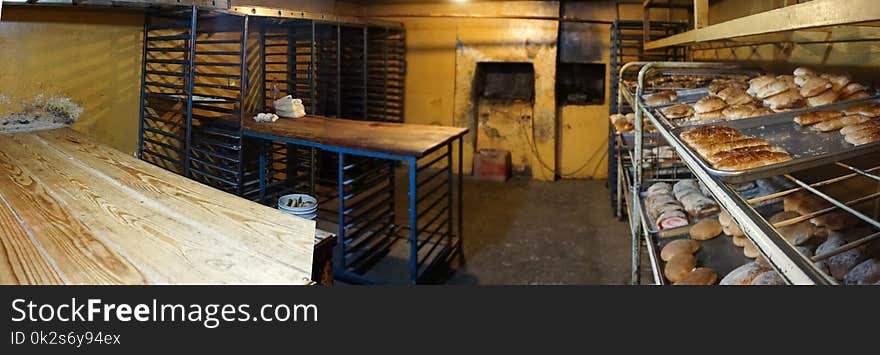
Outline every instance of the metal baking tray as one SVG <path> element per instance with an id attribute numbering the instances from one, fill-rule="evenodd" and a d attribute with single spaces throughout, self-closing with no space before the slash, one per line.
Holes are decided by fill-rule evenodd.
<path id="1" fill-rule="evenodd" d="M 766 179 L 761 179 L 747 183 L 743 186 L 737 189 L 737 193 L 745 199 L 750 199 L 756 197 L 769 195 L 795 187 L 795 185 L 778 176 Z M 647 204 L 645 200 L 647 196 L 647 188 L 651 185 L 647 184 L 644 191 L 640 193 L 641 202 L 640 207 L 641 218 L 648 222 L 648 232 L 663 238 L 667 238 L 687 234 L 693 225 L 703 219 L 717 219 L 717 215 L 707 216 L 702 218 L 692 219 L 692 217 L 688 216 L 690 223 L 684 226 L 665 230 L 660 230 L 656 225 L 656 221 L 649 217 L 647 210 Z M 765 201 L 752 207 L 762 213 L 766 214 L 768 218 L 772 213 L 781 211 L 782 207 L 778 204 L 783 200 L 780 198 Z M 665 181 L 672 185 L 678 181 Z M 770 205 L 779 205 L 777 208 Z M 711 196 L 707 196 L 710 198 L 715 199 Z"/>
<path id="2" fill-rule="evenodd" d="M 652 110 L 654 114 L 662 124 L 669 128 L 684 128 L 695 127 L 705 125 L 713 125 L 721 123 L 732 122 L 762 118 L 768 118 L 789 116 L 792 117 L 799 114 L 807 112 L 818 111 L 842 109 L 855 104 L 872 101 L 876 101 L 880 98 L 880 94 L 876 94 L 868 98 L 838 102 L 827 105 L 815 107 L 810 107 L 760 116 L 735 120 L 720 119 L 708 121 L 691 121 L 669 120 L 662 114 L 661 110 L 674 104 L 660 105 L 652 107 L 646 107 Z M 698 100 L 685 102 L 683 103 L 693 104 Z"/>
<path id="3" fill-rule="evenodd" d="M 705 267 L 713 269 L 718 275 L 718 282 L 735 269 L 754 260 L 746 257 L 743 252 L 743 248 L 736 246 L 733 242 L 733 237 L 722 233 L 722 234 L 709 240 L 702 241 L 696 240 L 700 245 L 700 250 L 695 254 L 698 267 Z M 774 204 L 768 205 L 755 208 L 759 213 L 767 219 L 774 214 L 782 211 L 782 206 L 779 202 Z M 655 238 L 658 254 L 665 245 L 675 240 L 691 238 L 688 234 L 665 238 Z M 661 266 L 665 270 L 665 261 L 660 260 Z M 712 218 L 717 220 L 717 216 Z"/>
<path id="4" fill-rule="evenodd" d="M 734 171 L 719 170 L 714 168 L 680 139 L 679 135 L 691 127 L 680 127 L 670 130 L 676 142 L 684 147 L 686 152 L 697 161 L 701 168 L 725 182 L 736 183 L 775 176 L 827 164 L 880 150 L 880 141 L 859 146 L 855 146 L 846 142 L 843 135 L 838 132 L 821 133 L 795 123 L 793 117 L 799 113 L 808 111 L 841 109 L 863 101 L 844 102 L 840 107 L 836 104 L 809 110 L 790 112 L 756 118 L 723 122 L 717 124 L 737 129 L 746 135 L 768 140 L 772 144 L 785 148 L 794 158 L 790 161 L 746 170 Z"/>
<path id="5" fill-rule="evenodd" d="M 645 108 L 652 109 L 661 109 L 670 106 L 682 103 L 686 103 L 691 104 L 696 102 L 702 98 L 709 95 L 709 91 L 707 87 L 701 87 L 703 88 L 689 89 L 678 89 L 674 90 L 678 99 L 666 104 L 650 106 L 651 105 L 644 105 Z M 642 102 L 649 97 L 653 93 L 647 93 L 642 95 Z"/>

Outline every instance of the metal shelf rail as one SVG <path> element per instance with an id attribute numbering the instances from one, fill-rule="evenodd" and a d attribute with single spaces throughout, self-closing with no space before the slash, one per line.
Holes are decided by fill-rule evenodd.
<path id="1" fill-rule="evenodd" d="M 650 110 L 641 108 L 638 99 L 634 103 L 637 108 L 635 161 L 641 161 L 641 149 L 644 145 L 642 137 L 642 117 L 646 117 L 657 127 L 660 134 L 678 153 L 682 160 L 738 224 L 741 229 L 787 282 L 793 284 L 834 284 L 838 282 L 817 268 L 815 262 L 878 239 L 876 231 L 880 229 L 875 207 L 874 217 L 855 208 L 856 204 L 868 201 L 876 201 L 880 194 L 875 193 L 853 200 L 843 201 L 823 192 L 817 188 L 858 176 L 880 182 L 880 177 L 874 174 L 878 169 L 875 156 L 861 157 L 868 163 L 838 162 L 830 168 L 837 167 L 845 172 L 817 182 L 811 182 L 795 176 L 802 172 L 790 173 L 783 176 L 799 186 L 794 189 L 750 200 L 743 198 L 732 186 L 709 174 L 703 169 L 681 141 L 662 125 Z M 852 215 L 874 228 L 875 232 L 826 253 L 808 258 L 800 253 L 783 239 L 776 228 L 791 224 L 840 209 Z M 782 197 L 800 190 L 805 190 L 822 198 L 834 206 L 813 214 L 774 224 L 770 223 L 754 209 L 751 205 L 770 199 Z M 636 97 L 641 97 L 645 77 L 650 73 L 670 69 L 716 69 L 720 70 L 739 67 L 730 63 L 702 63 L 660 62 L 644 64 L 639 73 Z M 633 223 L 633 282 L 638 284 L 639 256 L 638 240 L 643 237 L 639 223 Z M 630 194 L 636 194 L 642 189 L 643 173 L 637 164 Z M 632 199 L 631 218 L 638 218 L 639 200 Z M 820 169 L 828 171 L 828 166 Z"/>
<path id="2" fill-rule="evenodd" d="M 261 198 L 257 186 L 259 155 L 263 152 L 262 143 L 242 136 L 241 122 L 255 113 L 272 111 L 273 100 L 288 94 L 301 98 L 309 114 L 357 119 L 402 121 L 402 94 L 395 115 L 375 116 L 374 112 L 388 112 L 392 101 L 371 99 L 377 93 L 386 93 L 368 85 L 373 79 L 391 83 L 402 93 L 403 31 L 398 24 L 369 24 L 353 19 L 262 8 L 235 8 L 230 11 L 206 9 L 196 6 L 176 6 L 146 10 L 140 129 L 138 155 L 142 159 L 222 190 L 256 200 Z M 318 180 L 313 176 L 321 156 L 317 149 L 300 149 L 282 144 L 271 144 L 274 161 L 271 179 L 278 179 L 273 195 L 295 190 L 314 193 Z M 395 60 L 383 60 L 379 66 L 367 59 L 379 52 L 385 58 L 396 54 Z M 382 40 L 371 41 L 370 33 L 383 33 Z M 329 168 L 326 179 L 336 179 L 335 169 Z M 327 163 L 335 166 L 335 155 L 329 155 Z M 397 41 L 392 46 L 387 42 L 391 33 Z"/>
<path id="3" fill-rule="evenodd" d="M 686 47 L 672 47 L 650 52 L 644 51 L 643 21 L 631 20 L 618 20 L 613 22 L 611 33 L 611 55 L 610 62 L 611 82 L 611 94 L 610 114 L 633 112 L 631 108 L 622 101 L 618 95 L 623 79 L 621 73 L 626 72 L 621 70 L 626 63 L 650 60 L 665 61 L 684 61 L 687 57 Z M 622 199 L 618 192 L 619 188 L 623 183 L 618 174 L 617 164 L 621 160 L 620 156 L 621 149 L 617 145 L 616 133 L 613 126 L 609 122 L 609 164 L 608 169 L 610 197 L 611 205 L 618 218 L 622 218 L 624 209 L 621 205 Z M 650 24 L 651 38 L 658 39 L 687 30 L 689 24 L 674 22 L 663 22 L 655 21 Z"/>

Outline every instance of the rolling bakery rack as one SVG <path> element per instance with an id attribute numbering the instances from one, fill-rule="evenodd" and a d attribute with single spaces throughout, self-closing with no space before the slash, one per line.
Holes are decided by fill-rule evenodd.
<path id="1" fill-rule="evenodd" d="M 643 164 L 647 135 L 644 131 L 643 118 L 655 127 L 660 138 L 673 148 L 682 162 L 731 217 L 783 279 L 790 284 L 836 284 L 840 282 L 817 267 L 816 263 L 857 248 L 863 248 L 880 238 L 880 203 L 880 177 L 876 174 L 880 167 L 880 144 L 872 143 L 863 146 L 842 148 L 837 151 L 820 152 L 811 157 L 809 151 L 797 153 L 793 162 L 754 169 L 750 174 L 722 173 L 709 167 L 678 138 L 677 134 L 684 130 L 670 123 L 654 108 L 644 106 L 643 95 L 651 89 L 645 86 L 648 77 L 672 73 L 715 73 L 751 70 L 748 66 L 733 63 L 665 62 L 636 63 L 640 66 L 635 94 L 621 89 L 620 96 L 636 109 L 632 174 L 623 174 L 631 189 L 624 192 L 629 211 L 632 242 L 632 283 L 639 284 L 640 278 L 642 240 L 645 244 L 655 284 L 664 284 L 656 235 L 650 232 L 649 222 L 643 217 L 640 194 L 649 178 Z M 809 257 L 801 253 L 781 236 L 779 228 L 835 211 L 842 211 L 858 219 L 867 231 L 837 247 Z M 831 207 L 803 216 L 778 223 L 770 223 L 759 205 L 778 200 L 796 192 L 812 194 L 827 202 Z M 724 125 L 744 126 L 748 120 L 760 130 L 783 121 L 793 126 L 791 119 L 796 113 L 823 109 L 839 110 L 857 103 L 877 101 L 877 96 L 865 99 L 776 114 L 764 117 L 717 123 Z M 737 184 L 771 176 L 787 181 L 791 186 L 774 193 L 753 197 L 746 197 L 736 188 Z M 856 198 L 843 198 L 838 194 L 831 193 L 829 187 L 848 182 L 859 183 Z"/>

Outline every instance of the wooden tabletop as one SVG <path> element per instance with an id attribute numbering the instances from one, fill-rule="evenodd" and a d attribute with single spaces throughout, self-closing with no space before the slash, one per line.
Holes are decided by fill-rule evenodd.
<path id="1" fill-rule="evenodd" d="M 65 128 L 48 131 L 0 135 L 0 284 L 306 284 L 310 282 L 315 234 L 315 223 L 219 191 L 159 168 L 118 151 L 96 143 L 82 134 Z"/>
<path id="2" fill-rule="evenodd" d="M 329 146 L 412 157 L 421 157 L 427 152 L 467 133 L 467 128 L 378 122 L 307 116 L 298 119 L 282 118 L 272 123 L 261 123 L 249 118 L 244 119 L 243 126 L 248 131 L 265 135 L 301 140 Z"/>

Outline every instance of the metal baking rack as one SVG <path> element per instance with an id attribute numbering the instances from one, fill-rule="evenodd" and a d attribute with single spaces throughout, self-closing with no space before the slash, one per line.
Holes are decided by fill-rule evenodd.
<path id="1" fill-rule="evenodd" d="M 814 263 L 854 248 L 864 247 L 880 238 L 880 209 L 879 170 L 880 152 L 866 152 L 814 168 L 800 168 L 780 172 L 784 178 L 794 183 L 797 187 L 769 195 L 746 198 L 736 191 L 733 185 L 709 173 L 669 129 L 664 128 L 661 121 L 649 110 L 638 106 L 636 101 L 636 137 L 635 162 L 643 159 L 640 147 L 644 147 L 642 120 L 643 116 L 656 126 L 660 135 L 677 151 L 683 162 L 707 188 L 720 204 L 731 216 L 768 261 L 789 284 L 835 284 L 839 282 L 816 267 Z M 810 257 L 805 256 L 783 239 L 777 228 L 840 210 L 852 215 L 872 231 L 849 240 L 845 245 L 828 252 Z M 830 203 L 832 207 L 790 220 L 772 224 L 768 222 L 767 218 L 756 210 L 756 205 L 771 200 L 780 198 L 800 190 L 807 191 Z M 673 63 L 660 62 L 645 64 L 639 71 L 639 83 L 643 83 L 646 74 L 654 70 L 699 68 L 704 69 L 724 69 L 737 64 L 723 63 Z M 633 283 L 639 283 L 641 239 L 647 239 L 643 220 L 631 222 L 633 242 Z M 856 189 L 848 188 L 849 192 L 858 192 L 860 196 L 845 198 L 829 193 L 825 189 L 852 179 L 861 179 L 864 186 Z M 629 195 L 642 189 L 645 178 L 644 171 L 636 163 L 632 180 L 632 191 Z M 640 200 L 632 199 L 630 215 L 637 216 Z M 656 245 L 649 243 L 649 256 L 656 255 Z M 653 263 L 652 268 L 659 267 L 659 263 Z"/>

